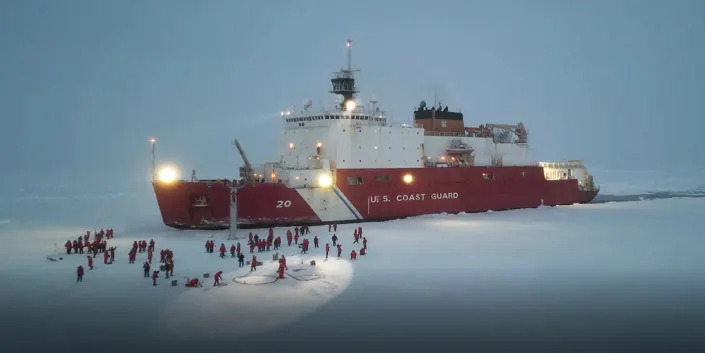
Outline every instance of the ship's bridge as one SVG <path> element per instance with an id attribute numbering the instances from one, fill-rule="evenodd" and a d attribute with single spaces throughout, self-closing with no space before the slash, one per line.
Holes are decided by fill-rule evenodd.
<path id="1" fill-rule="evenodd" d="M 289 112 L 282 112 L 281 114 L 285 120 L 287 129 L 292 129 L 314 127 L 326 127 L 340 121 L 347 122 L 354 122 L 368 125 L 387 126 L 387 119 L 382 112 L 377 112 L 376 114 L 372 114 L 360 108 L 357 108 L 352 111 L 343 111 L 339 110 L 331 111 L 324 111 L 317 113 L 302 112 L 298 114 L 292 114 Z"/>

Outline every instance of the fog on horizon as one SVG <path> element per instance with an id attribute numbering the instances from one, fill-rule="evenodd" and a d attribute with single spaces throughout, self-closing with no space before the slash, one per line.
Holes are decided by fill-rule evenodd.
<path id="1" fill-rule="evenodd" d="M 705 114 L 705 48 L 701 44 L 705 29 L 705 1 L 356 1 L 258 2 L 202 1 L 7 1 L 0 3 L 0 163 L 10 175 L 55 175 L 90 174 L 139 179 L 147 176 L 151 159 L 147 136 L 156 135 L 158 160 L 178 162 L 185 174 L 194 167 L 202 177 L 234 177 L 241 162 L 230 142 L 238 137 L 254 163 L 276 159 L 274 146 L 281 123 L 278 112 L 309 98 L 317 109 L 335 102 L 330 92 L 330 73 L 345 65 L 345 40 L 353 39 L 352 65 L 362 71 L 357 75 L 361 101 L 374 97 L 394 121 L 406 121 L 420 100 L 433 101 L 434 91 L 443 104 L 464 112 L 466 125 L 524 122 L 529 130 L 529 143 L 538 160 L 584 158 L 588 168 L 663 169 L 705 164 L 704 118 Z"/>

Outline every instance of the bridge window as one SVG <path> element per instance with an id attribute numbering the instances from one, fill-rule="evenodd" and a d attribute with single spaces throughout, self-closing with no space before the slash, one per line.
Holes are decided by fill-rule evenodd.
<path id="1" fill-rule="evenodd" d="M 488 181 L 495 180 L 494 174 L 492 173 L 482 173 L 482 176 L 484 180 Z"/>
<path id="2" fill-rule="evenodd" d="M 375 176 L 375 181 L 381 182 L 384 181 L 389 181 L 390 179 L 389 175 L 379 175 Z"/>
<path id="3" fill-rule="evenodd" d="M 446 120 L 442 120 L 441 123 L 441 127 L 445 128 L 446 126 L 447 128 L 447 122 Z"/>
<path id="4" fill-rule="evenodd" d="M 522 179 L 526 179 L 527 173 L 525 172 L 521 172 Z"/>
<path id="5" fill-rule="evenodd" d="M 361 176 L 355 177 L 349 177 L 351 176 L 347 177 L 347 178 L 350 185 L 359 185 L 363 183 L 363 179 Z"/>

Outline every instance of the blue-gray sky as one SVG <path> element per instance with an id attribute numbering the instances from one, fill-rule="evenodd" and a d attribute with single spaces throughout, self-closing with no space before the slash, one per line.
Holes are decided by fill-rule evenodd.
<path id="1" fill-rule="evenodd" d="M 531 148 L 538 159 L 585 158 L 588 166 L 614 168 L 664 168 L 705 163 L 705 45 L 705 2 L 699 1 L 294 1 L 0 1 L 0 162 L 4 169 L 19 173 L 53 173 L 90 172 L 141 177 L 149 175 L 150 157 L 147 135 L 158 136 L 158 158 L 177 162 L 185 169 L 197 168 L 202 177 L 234 176 L 240 161 L 230 145 L 232 138 L 239 137 L 254 162 L 274 159 L 275 134 L 282 125 L 276 113 L 309 97 L 317 105 L 331 103 L 329 74 L 345 64 L 344 40 L 354 39 L 353 64 L 362 69 L 357 79 L 364 99 L 374 95 L 393 118 L 405 120 L 420 99 L 433 100 L 434 89 L 446 105 L 464 111 L 467 124 L 524 122 L 529 127 Z"/>

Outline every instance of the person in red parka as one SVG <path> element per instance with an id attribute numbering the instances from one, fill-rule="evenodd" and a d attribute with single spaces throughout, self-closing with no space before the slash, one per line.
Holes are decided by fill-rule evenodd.
<path id="1" fill-rule="evenodd" d="M 365 250 L 367 247 L 367 241 L 366 237 L 363 237 L 363 246 Z"/>
<path id="2" fill-rule="evenodd" d="M 235 257 L 236 250 L 237 250 L 234 244 L 230 247 L 231 258 L 234 257 Z"/>
<path id="3" fill-rule="evenodd" d="M 327 243 L 325 247 L 326 260 L 328 257 L 329 252 L 330 248 L 330 245 Z"/>
<path id="4" fill-rule="evenodd" d="M 214 280 L 214 286 L 219 286 L 222 279 L 222 271 L 219 271 L 215 273 Z"/>
<path id="5" fill-rule="evenodd" d="M 186 284 L 186 287 L 197 287 L 199 286 L 199 282 L 197 278 L 193 278 L 193 279 L 188 280 Z"/>
<path id="6" fill-rule="evenodd" d="M 151 264 L 152 262 L 153 252 L 151 247 L 149 248 L 148 249 L 147 253 L 148 263 Z"/>
<path id="7" fill-rule="evenodd" d="M 109 252 L 107 251 L 105 251 L 103 252 L 104 256 L 104 264 L 107 264 L 108 262 L 109 256 Z"/>
<path id="8" fill-rule="evenodd" d="M 256 270 L 257 264 L 257 259 L 255 255 L 253 255 L 251 262 L 251 271 Z"/>
<path id="9" fill-rule="evenodd" d="M 284 268 L 284 269 L 288 270 L 288 269 L 285 256 L 283 254 L 280 260 L 280 262 Z"/>
<path id="10" fill-rule="evenodd" d="M 278 272 L 278 279 L 284 279 L 284 267 L 280 262 L 280 265 L 277 272 Z"/>
<path id="11" fill-rule="evenodd" d="M 93 258 L 91 256 L 87 256 L 88 262 L 89 271 L 90 270 L 94 269 L 93 268 Z"/>
<path id="12" fill-rule="evenodd" d="M 350 256 L 351 260 L 356 260 L 356 257 L 357 255 L 355 251 L 356 250 L 352 250 Z"/>
<path id="13" fill-rule="evenodd" d="M 366 252 L 365 248 L 361 248 L 359 254 L 362 256 L 364 256 Z"/>
<path id="14" fill-rule="evenodd" d="M 72 243 L 69 239 L 65 244 L 65 249 L 66 247 L 67 254 L 70 254 L 72 249 Z"/>
<path id="15" fill-rule="evenodd" d="M 155 243 L 153 239 L 150 239 L 149 245 L 148 249 L 151 249 L 153 251 L 155 247 Z"/>
<path id="16" fill-rule="evenodd" d="M 82 278 L 84 274 L 84 270 L 82 266 L 79 265 L 76 271 L 77 275 L 77 282 L 82 282 Z"/>
<path id="17" fill-rule="evenodd" d="M 342 248 L 341 244 L 337 244 L 337 248 L 338 252 L 337 253 L 337 257 L 340 258 L 342 252 Z"/>
<path id="18" fill-rule="evenodd" d="M 224 244 L 222 242 L 221 245 L 219 249 L 220 253 L 220 257 L 223 258 L 225 257 L 226 248 Z"/>
<path id="19" fill-rule="evenodd" d="M 205 244 L 205 249 L 208 254 L 210 251 L 210 240 L 207 240 Z"/>
<path id="20" fill-rule="evenodd" d="M 296 234 L 294 236 L 294 243 L 297 244 L 298 244 L 299 235 L 297 231 Z"/>
<path id="21" fill-rule="evenodd" d="M 250 245 L 250 253 L 253 253 L 254 252 L 254 248 L 255 246 L 254 242 L 250 242 L 249 247 Z"/>
<path id="22" fill-rule="evenodd" d="M 288 246 L 291 246 L 292 240 L 292 236 L 291 231 L 287 231 L 287 238 Z M 70 251 L 70 244 L 69 246 L 69 253 Z"/>

